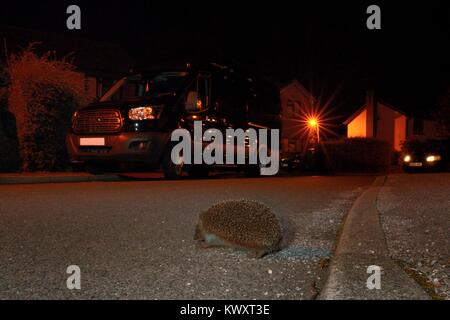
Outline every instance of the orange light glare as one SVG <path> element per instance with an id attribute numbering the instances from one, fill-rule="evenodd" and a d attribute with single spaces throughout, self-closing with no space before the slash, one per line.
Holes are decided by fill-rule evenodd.
<path id="1" fill-rule="evenodd" d="M 308 124 L 309 126 L 314 127 L 318 126 L 318 121 L 314 118 L 312 118 L 308 120 Z"/>

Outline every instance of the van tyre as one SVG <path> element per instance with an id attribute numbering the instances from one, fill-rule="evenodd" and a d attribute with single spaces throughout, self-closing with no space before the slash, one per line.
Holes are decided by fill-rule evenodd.
<path id="1" fill-rule="evenodd" d="M 202 179 L 204 179 L 209 177 L 209 169 L 207 166 L 203 165 L 192 165 L 189 171 L 189 176 L 193 178 Z"/>
<path id="2" fill-rule="evenodd" d="M 183 175 L 184 169 L 185 171 L 185 165 L 184 160 L 181 156 L 178 160 L 177 163 L 174 163 L 171 158 L 171 154 L 173 146 L 173 144 L 169 144 L 165 150 L 163 155 L 162 162 L 162 166 L 164 174 L 164 178 L 172 180 L 180 179 Z"/>
<path id="3" fill-rule="evenodd" d="M 259 177 L 261 176 L 261 167 L 258 163 L 257 165 L 250 165 L 245 168 L 244 171 L 245 176 L 250 178 Z"/>

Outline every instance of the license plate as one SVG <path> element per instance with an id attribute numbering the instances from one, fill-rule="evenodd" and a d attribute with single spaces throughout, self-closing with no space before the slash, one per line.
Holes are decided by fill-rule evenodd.
<path id="1" fill-rule="evenodd" d="M 411 167 L 421 167 L 422 165 L 422 163 L 420 162 L 412 162 L 408 165 Z"/>
<path id="2" fill-rule="evenodd" d="M 80 138 L 80 146 L 105 146 L 105 138 Z"/>

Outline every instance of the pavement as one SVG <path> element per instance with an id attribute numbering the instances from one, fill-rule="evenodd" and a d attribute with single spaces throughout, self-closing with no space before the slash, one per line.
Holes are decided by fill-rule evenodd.
<path id="1" fill-rule="evenodd" d="M 53 172 L 41 172 L 37 173 L 0 173 L 0 185 L 9 184 L 31 184 L 54 183 L 82 182 L 105 181 L 120 181 L 124 179 L 121 176 L 113 174 L 92 175 L 87 173 L 75 172 L 61 172 L 57 173 Z"/>
<path id="2" fill-rule="evenodd" d="M 15 173 L 0 173 L 0 185 L 19 184 L 34 184 L 57 183 L 91 182 L 124 181 L 131 180 L 144 181 L 149 180 L 153 181 L 166 179 L 161 171 L 152 171 L 150 172 L 126 172 L 99 174 L 95 175 L 84 172 L 37 172 Z M 214 171 L 210 173 L 209 178 L 230 178 L 242 177 L 242 173 L 233 171 L 225 172 Z M 316 175 L 315 173 L 311 173 L 289 172 L 282 171 L 276 176 L 281 177 L 290 177 L 309 176 Z M 378 176 L 375 174 L 364 174 L 342 173 L 335 174 L 335 176 L 369 176 L 373 177 Z"/>
<path id="3" fill-rule="evenodd" d="M 377 197 L 385 181 L 385 177 L 378 177 L 372 186 L 361 195 L 354 203 L 345 220 L 331 264 L 328 278 L 319 298 L 327 300 L 346 300 L 350 299 L 365 300 L 379 300 L 383 299 L 392 300 L 405 299 L 409 300 L 430 299 L 429 295 L 414 280 L 408 276 L 390 256 L 384 234 L 380 222 L 377 207 Z M 372 278 L 368 281 L 370 276 L 375 274 L 375 268 L 380 271 L 378 279 Z"/>
<path id="4" fill-rule="evenodd" d="M 27 184 L 0 185 L 0 299 L 203 299 L 315 299 L 327 275 L 326 265 L 333 252 L 336 238 L 344 216 L 361 193 L 369 187 L 375 178 L 368 176 L 355 177 L 278 177 L 251 179 L 241 178 L 169 181 L 160 180 L 104 182 L 99 181 L 71 183 Z M 201 249 L 193 242 L 193 232 L 199 213 L 218 201 L 244 198 L 260 201 L 268 205 L 281 217 L 285 231 L 282 251 L 259 259 L 249 259 L 245 253 L 228 249 Z M 78 265 L 81 270 L 81 290 L 69 290 L 66 286 L 67 275 L 66 270 L 69 265 Z"/>
<path id="5" fill-rule="evenodd" d="M 379 194 L 377 203 L 383 229 L 385 233 L 390 256 L 412 277 L 418 281 L 434 299 L 450 299 L 450 173 L 431 173 L 424 174 L 390 175 Z"/>

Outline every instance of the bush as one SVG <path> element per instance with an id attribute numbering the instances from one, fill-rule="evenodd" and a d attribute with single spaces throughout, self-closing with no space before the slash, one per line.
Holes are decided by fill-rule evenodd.
<path id="1" fill-rule="evenodd" d="M 50 59 L 50 54 L 46 54 L 40 57 L 35 54 L 30 46 L 29 48 L 10 58 L 8 70 L 10 79 L 9 93 L 8 97 L 9 109 L 16 118 L 20 154 L 22 161 L 22 171 L 42 171 L 65 170 L 68 165 L 68 157 L 65 146 L 65 139 L 69 128 L 71 115 L 80 103 L 84 103 L 84 80 L 82 74 L 76 72 L 74 66 L 65 60 Z"/>
<path id="2" fill-rule="evenodd" d="M 321 149 L 324 155 L 326 168 L 331 171 L 338 172 L 367 173 L 385 173 L 389 171 L 391 159 L 391 153 L 392 147 L 388 142 L 380 140 L 368 138 L 348 138 L 342 140 L 322 142 L 321 145 Z"/>

